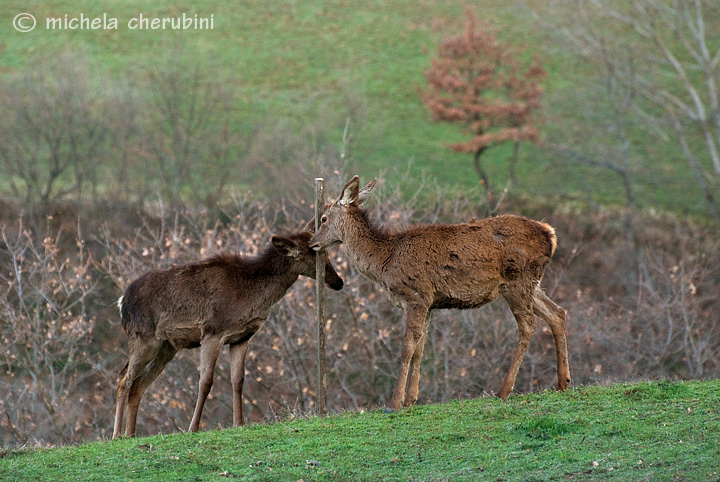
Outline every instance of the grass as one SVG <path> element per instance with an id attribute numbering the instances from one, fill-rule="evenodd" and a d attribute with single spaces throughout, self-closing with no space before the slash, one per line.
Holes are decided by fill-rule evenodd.
<path id="1" fill-rule="evenodd" d="M 720 380 L 711 381 L 673 382 L 665 381 L 576 388 L 564 393 L 551 392 L 510 397 L 509 401 L 487 398 L 413 407 L 388 414 L 380 410 L 347 412 L 322 418 L 313 417 L 218 431 L 97 442 L 75 447 L 6 451 L 0 459 L 0 480 L 105 481 L 148 480 L 220 480 L 231 479 L 271 481 L 414 480 L 490 480 L 494 481 L 605 480 L 629 481 L 650 480 L 714 481 L 720 479 Z"/>
<path id="2" fill-rule="evenodd" d="M 34 56 L 50 54 L 63 46 L 84 51 L 98 74 L 112 79 L 136 76 L 142 68 L 174 60 L 206 69 L 210 78 L 222 80 L 236 96 L 238 125 L 252 126 L 280 120 L 301 131 L 309 125 L 325 131 L 324 142 L 340 145 L 347 117 L 351 117 L 352 159 L 348 170 L 369 179 L 383 172 L 390 182 L 400 182 L 400 174 L 412 159 L 410 182 L 419 182 L 421 172 L 442 186 L 457 186 L 465 190 L 478 185 L 470 155 L 454 153 L 447 146 L 464 137 L 455 126 L 433 123 L 416 90 L 424 84 L 423 73 L 443 36 L 456 32 L 464 16 L 463 5 L 434 0 L 379 0 L 359 3 L 346 0 L 209 2 L 197 0 L 142 0 L 104 2 L 55 0 L 9 1 L 0 4 L 0 76 L 23 68 Z M 549 74 L 546 84 L 546 110 L 541 132 L 562 136 L 585 122 L 576 114 L 586 109 L 587 87 L 594 74 L 585 63 L 573 60 L 566 45 L 538 26 L 523 0 L 472 2 L 480 18 L 498 26 L 500 39 L 528 49 L 529 54 L 539 53 Z M 529 145 L 523 148 L 518 166 L 519 188 L 533 197 L 563 195 L 584 199 L 589 193 L 603 201 L 623 202 L 618 180 L 610 174 L 582 167 L 558 165 L 549 151 Z M 638 169 L 636 178 L 641 183 L 640 201 L 646 205 L 701 212 L 704 206 L 687 186 L 693 184 L 684 162 L 670 148 L 657 160 Z M 142 12 L 147 17 L 214 14 L 215 29 L 203 31 L 140 31 L 127 29 L 127 21 Z M 45 17 L 77 16 L 81 13 L 88 17 L 100 17 L 105 13 L 118 19 L 118 30 L 52 31 L 43 27 Z M 497 187 L 505 186 L 507 149 L 489 149 L 484 162 Z M 11 27 L 14 15 L 28 11 L 38 18 L 39 27 L 28 33 L 18 33 Z M 640 152 L 657 144 L 646 136 L 638 140 Z M 604 128 L 587 127 L 588 132 L 602 132 Z M 604 142 L 580 136 L 589 142 Z M 248 185 L 261 181 L 249 178 Z"/>

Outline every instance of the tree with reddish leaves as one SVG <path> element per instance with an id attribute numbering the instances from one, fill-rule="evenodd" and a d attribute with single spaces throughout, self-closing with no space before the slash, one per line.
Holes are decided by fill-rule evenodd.
<path id="1" fill-rule="evenodd" d="M 475 168 L 490 200 L 493 196 L 488 176 L 480 161 L 481 155 L 490 147 L 511 141 L 515 144 L 509 167 L 510 181 L 515 182 L 515 167 L 520 141 L 529 141 L 538 144 L 538 132 L 533 122 L 534 113 L 540 108 L 540 102 L 543 92 L 539 82 L 546 75 L 537 58 L 525 71 L 517 58 L 517 53 L 498 41 L 495 30 L 486 24 L 480 25 L 472 12 L 468 10 L 465 31 L 458 35 L 448 37 L 441 43 L 437 57 L 432 60 L 431 68 L 426 71 L 427 89 L 421 92 L 424 102 L 432 112 L 434 120 L 460 124 L 472 137 L 469 141 L 452 144 L 451 148 L 455 151 L 473 153 Z"/>

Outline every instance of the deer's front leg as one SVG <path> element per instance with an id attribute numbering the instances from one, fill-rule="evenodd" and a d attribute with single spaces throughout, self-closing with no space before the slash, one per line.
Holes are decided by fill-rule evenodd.
<path id="1" fill-rule="evenodd" d="M 205 402 L 210 392 L 213 382 L 214 372 L 216 364 L 222 345 L 222 341 L 221 337 L 210 337 L 201 341 L 201 357 L 199 389 L 196 405 L 192 420 L 189 429 L 190 432 L 196 432 L 199 428 L 200 420 Z"/>
<path id="2" fill-rule="evenodd" d="M 389 408 L 396 410 L 402 406 L 405 396 L 410 364 L 414 356 L 422 338 L 424 323 L 428 313 L 428 309 L 423 306 L 406 306 L 406 320 L 405 335 L 403 341 L 400 371 L 390 404 Z"/>
<path id="3" fill-rule="evenodd" d="M 233 426 L 244 425 L 243 410 L 243 404 L 242 395 L 245 372 L 245 362 L 250 340 L 247 340 L 230 346 L 231 372 L 231 376 L 233 392 Z"/>
<path id="4" fill-rule="evenodd" d="M 429 329 L 430 315 L 427 311 L 423 325 L 421 337 L 416 346 L 410 365 L 409 378 L 406 397 L 404 401 L 404 406 L 411 406 L 416 403 L 419 393 L 420 370 L 424 347 L 427 339 Z"/>

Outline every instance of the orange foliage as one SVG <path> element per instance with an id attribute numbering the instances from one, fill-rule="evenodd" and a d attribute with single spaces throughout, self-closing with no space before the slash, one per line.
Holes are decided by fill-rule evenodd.
<path id="1" fill-rule="evenodd" d="M 432 60 L 432 67 L 425 72 L 428 87 L 422 93 L 423 101 L 432 112 L 434 120 L 461 124 L 473 137 L 468 141 L 451 145 L 454 151 L 476 153 L 489 146 L 511 140 L 515 142 L 526 141 L 538 143 L 538 132 L 533 123 L 533 113 L 539 108 L 543 91 L 539 83 L 546 73 L 536 58 L 531 66 L 524 71 L 511 49 L 498 41 L 495 30 L 486 24 L 480 25 L 472 12 L 468 9 L 465 31 L 459 35 L 447 37 L 439 47 L 438 56 Z"/>

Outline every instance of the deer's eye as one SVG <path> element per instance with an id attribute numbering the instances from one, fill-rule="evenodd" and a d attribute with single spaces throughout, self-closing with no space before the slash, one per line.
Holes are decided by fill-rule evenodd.
<path id="1" fill-rule="evenodd" d="M 328 219 L 327 216 L 322 216 L 321 219 L 321 223 L 326 223 Z"/>

